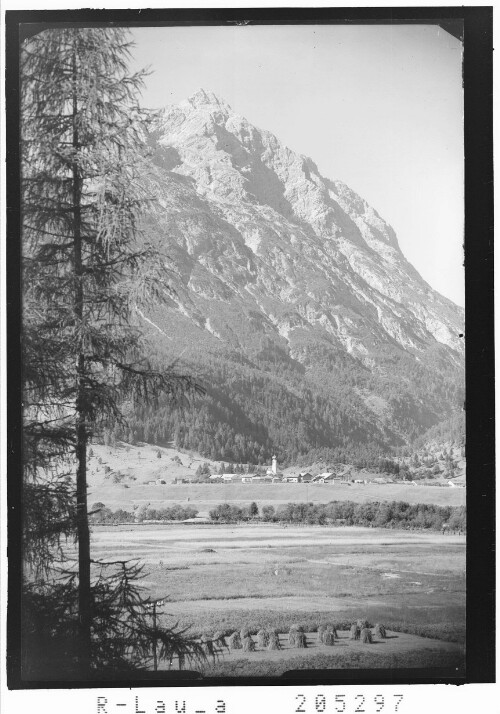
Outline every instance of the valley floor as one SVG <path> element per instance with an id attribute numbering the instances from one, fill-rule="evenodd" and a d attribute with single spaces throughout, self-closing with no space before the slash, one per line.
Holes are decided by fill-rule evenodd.
<path id="1" fill-rule="evenodd" d="M 459 488 L 443 488 L 427 486 L 413 486 L 401 484 L 378 485 L 372 484 L 354 484 L 350 486 L 334 486 L 327 484 L 310 485 L 300 484 L 198 484 L 131 485 L 127 488 L 114 484 L 90 485 L 89 503 L 100 501 L 114 510 L 120 508 L 131 510 L 132 505 L 149 504 L 154 507 L 178 505 L 188 505 L 198 509 L 201 516 L 207 516 L 209 511 L 219 504 L 224 503 L 241 506 L 256 502 L 260 510 L 265 505 L 277 505 L 295 502 L 327 503 L 334 500 L 341 501 L 350 500 L 359 503 L 371 501 L 404 501 L 411 504 L 419 503 L 456 506 L 465 505 L 466 490 Z"/>
<path id="2" fill-rule="evenodd" d="M 439 666 L 436 652 L 453 653 L 453 662 L 463 651 L 465 628 L 465 537 L 440 534 L 354 527 L 280 526 L 276 524 L 214 525 L 157 525 L 95 526 L 92 533 L 92 556 L 98 559 L 136 558 L 145 563 L 146 576 L 142 584 L 153 598 L 167 597 L 163 616 L 168 623 L 190 628 L 192 634 L 212 636 L 217 629 L 228 633 L 246 626 L 257 632 L 260 628 L 275 627 L 285 634 L 293 623 L 302 624 L 307 632 L 313 632 L 321 622 L 349 623 L 359 618 L 382 623 L 395 632 L 395 639 L 354 652 L 352 644 L 345 641 L 346 648 L 309 648 L 307 652 L 338 659 L 344 651 L 351 666 L 366 667 L 365 659 L 384 654 L 377 666 L 387 666 L 387 657 L 398 666 Z M 286 656 L 303 656 L 295 649 Z M 246 658 L 254 658 L 258 653 L 245 653 Z M 445 642 L 454 642 L 456 646 L 450 648 Z M 244 655 L 230 656 L 235 661 Z"/>

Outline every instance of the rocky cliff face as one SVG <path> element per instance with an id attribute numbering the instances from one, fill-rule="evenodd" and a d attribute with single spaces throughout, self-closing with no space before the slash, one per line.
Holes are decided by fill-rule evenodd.
<path id="1" fill-rule="evenodd" d="M 155 221 L 155 232 L 177 269 L 171 280 L 176 293 L 169 308 L 152 319 L 164 331 L 172 330 L 181 342 L 189 333 L 194 341 L 203 342 L 210 349 L 232 348 L 248 358 L 266 346 L 305 367 L 305 375 L 318 376 L 313 363 L 316 356 L 323 365 L 322 380 L 336 376 L 325 366 L 331 356 L 347 360 L 359 372 L 382 381 L 353 385 L 353 390 L 375 416 L 388 418 L 395 413 L 384 394 L 383 379 L 394 380 L 395 374 L 410 385 L 412 363 L 438 374 L 450 369 L 458 386 L 439 415 L 434 407 L 426 427 L 455 406 L 463 369 L 463 311 L 431 288 L 403 256 L 393 229 L 359 196 L 342 182 L 323 177 L 313 161 L 288 149 L 272 134 L 253 126 L 214 94 L 201 90 L 184 102 L 165 110 L 160 133 L 154 142 L 155 184 L 161 207 Z"/>

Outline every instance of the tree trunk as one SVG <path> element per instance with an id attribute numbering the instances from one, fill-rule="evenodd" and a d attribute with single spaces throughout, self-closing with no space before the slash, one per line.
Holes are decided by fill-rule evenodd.
<path id="1" fill-rule="evenodd" d="M 83 348 L 80 342 L 77 361 L 76 430 L 76 454 L 77 468 L 76 483 L 79 587 L 78 595 L 79 609 L 79 658 L 80 674 L 84 676 L 90 674 L 91 648 L 91 618 L 90 559 L 90 541 L 88 519 L 87 492 L 87 433 L 86 420 L 87 410 L 85 390 L 85 376 L 86 366 Z M 74 301 L 75 322 L 78 330 L 82 325 L 84 300 L 83 289 L 83 272 L 81 226 L 81 180 L 79 172 L 78 162 L 75 156 L 72 167 L 73 193 L 73 207 L 74 273 L 75 284 Z M 76 49 L 73 54 L 73 137 L 72 142 L 75 155 L 79 146 L 77 119 L 78 113 Z"/>

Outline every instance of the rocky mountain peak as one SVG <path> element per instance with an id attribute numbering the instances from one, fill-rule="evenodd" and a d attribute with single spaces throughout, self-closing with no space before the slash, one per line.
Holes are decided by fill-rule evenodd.
<path id="1" fill-rule="evenodd" d="M 232 110 L 228 103 L 213 92 L 201 88 L 187 98 L 186 103 L 197 109 L 208 107 L 217 107 L 218 109 L 222 109 L 229 113 Z"/>
<path id="2" fill-rule="evenodd" d="M 238 304 L 237 311 L 252 309 L 261 318 L 264 332 L 274 329 L 294 349 L 294 334 L 303 329 L 321 329 L 328 339 L 370 367 L 385 343 L 390 350 L 394 345 L 419 356 L 438 344 L 450 347 L 452 361 L 462 353 L 462 311 L 430 288 L 402 254 L 394 230 L 368 203 L 342 182 L 323 177 L 314 161 L 287 148 L 274 134 L 258 128 L 234 112 L 224 100 L 202 88 L 185 101 L 165 111 L 161 147 L 171 158 L 172 173 L 187 179 L 193 192 L 185 218 L 174 212 L 168 219 L 176 224 L 192 264 L 186 299 L 209 300 L 199 309 L 198 324 L 221 336 L 228 331 L 214 327 L 221 315 L 212 315 L 212 296 L 222 295 Z"/>
<path id="3" fill-rule="evenodd" d="M 155 214 L 153 239 L 159 241 L 175 267 L 171 275 L 171 304 L 145 319 L 167 355 L 176 360 L 180 348 L 193 364 L 216 381 L 220 405 L 228 398 L 244 400 L 222 429 L 248 414 L 253 393 L 258 403 L 269 400 L 258 389 L 280 394 L 275 439 L 284 404 L 292 404 L 302 394 L 293 420 L 298 434 L 304 436 L 305 412 L 309 413 L 310 444 L 338 445 L 340 439 L 397 443 L 449 416 L 463 401 L 461 383 L 463 376 L 463 311 L 432 289 L 404 257 L 392 227 L 362 198 L 341 181 L 323 176 L 314 161 L 288 148 L 271 132 L 255 127 L 212 92 L 202 89 L 181 103 L 166 109 L 154 152 L 156 189 L 162 209 Z M 321 422 L 303 389 L 327 400 L 325 423 Z M 254 427 L 242 422 L 238 429 L 255 444 L 264 442 L 254 438 Z M 238 363 L 242 378 L 239 389 L 227 385 Z"/>

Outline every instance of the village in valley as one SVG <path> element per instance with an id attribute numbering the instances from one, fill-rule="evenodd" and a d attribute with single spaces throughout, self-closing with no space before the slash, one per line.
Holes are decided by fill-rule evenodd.
<path id="1" fill-rule="evenodd" d="M 276 455 L 267 466 L 206 461 L 200 454 L 179 449 L 174 446 L 162 447 L 145 443 L 130 444 L 117 442 L 112 444 L 93 443 L 89 463 L 89 500 L 112 509 L 118 508 L 125 521 L 136 520 L 143 507 L 159 509 L 175 504 L 179 508 L 190 508 L 190 512 L 177 511 L 173 520 L 191 519 L 196 509 L 196 522 L 208 519 L 213 507 L 228 503 L 238 507 L 247 507 L 254 501 L 259 508 L 272 506 L 279 509 L 288 503 L 325 504 L 331 501 L 373 502 L 388 501 L 431 504 L 458 507 L 465 505 L 465 460 L 462 446 L 427 446 L 425 455 L 401 457 L 399 461 L 381 460 L 378 469 L 347 464 L 316 462 L 306 469 L 291 465 L 281 469 Z M 397 466 L 399 473 L 383 472 L 384 464 L 386 469 Z M 109 512 L 107 521 L 115 523 L 121 522 Z M 164 513 L 160 520 L 167 519 Z"/>
<path id="2" fill-rule="evenodd" d="M 265 484 L 327 484 L 333 486 L 345 486 L 369 484 L 381 485 L 398 483 L 414 486 L 431 486 L 457 488 L 465 488 L 465 459 L 463 448 L 449 446 L 449 454 L 445 448 L 439 455 L 439 459 L 435 454 L 419 459 L 403 457 L 394 462 L 398 470 L 397 477 L 390 473 L 378 473 L 372 468 L 358 468 L 353 465 L 338 463 L 332 464 L 323 469 L 324 464 L 316 463 L 308 470 L 300 470 L 296 467 L 290 466 L 284 469 L 280 469 L 276 456 L 272 456 L 271 465 L 267 467 L 247 464 L 226 464 L 222 462 L 207 462 L 197 455 L 190 453 L 179 453 L 169 458 L 174 464 L 169 468 L 165 467 L 162 476 L 147 481 L 147 485 L 160 485 L 169 482 L 173 484 L 185 484 L 193 482 L 217 484 L 222 483 Z M 175 466 L 187 468 L 192 473 L 172 476 L 177 470 Z M 168 454 L 170 450 L 155 447 L 156 457 L 161 458 L 162 450 Z"/>

